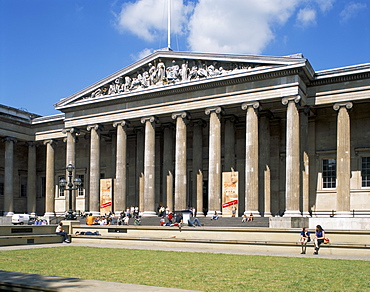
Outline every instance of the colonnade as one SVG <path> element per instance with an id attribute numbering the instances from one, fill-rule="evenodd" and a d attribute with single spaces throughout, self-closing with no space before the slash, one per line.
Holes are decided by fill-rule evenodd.
<path id="1" fill-rule="evenodd" d="M 243 103 L 241 107 L 245 112 L 246 121 L 245 128 L 245 200 L 244 213 L 253 213 L 255 217 L 261 215 L 259 210 L 263 210 L 264 216 L 271 216 L 270 203 L 270 144 L 269 121 L 267 115 L 262 114 L 260 102 L 255 101 Z M 187 126 L 190 120 L 193 126 L 193 149 L 202 149 L 202 122 L 197 120 L 191 121 L 190 113 L 184 111 L 171 114 L 176 124 L 174 150 L 172 144 L 173 140 L 170 125 L 163 125 L 164 136 L 169 143 L 164 143 L 163 176 L 163 185 L 166 189 L 166 202 L 177 210 L 186 208 L 187 160 Z M 302 158 L 300 135 L 300 116 L 299 112 L 300 96 L 282 98 L 282 104 L 286 106 L 286 162 L 285 185 L 285 216 L 301 216 L 301 166 L 309 167 L 309 160 Z M 337 209 L 342 216 L 350 215 L 350 122 L 349 111 L 352 107 L 352 103 L 335 103 L 333 107 L 337 112 Z M 137 146 L 144 145 L 143 174 L 140 179 L 141 187 L 139 193 L 140 207 L 145 217 L 155 215 L 155 124 L 159 121 L 155 115 L 141 118 L 145 133 L 137 133 Z M 209 116 L 208 209 L 210 215 L 215 211 L 221 212 L 222 163 L 221 158 L 221 117 L 223 112 L 221 107 L 205 108 L 205 114 Z M 115 210 L 123 210 L 126 205 L 126 194 L 127 128 L 129 121 L 123 120 L 112 123 L 117 132 L 116 159 L 116 178 L 114 202 Z M 100 136 L 102 125 L 87 125 L 90 136 L 89 197 L 89 212 L 99 214 L 100 150 Z M 3 139 L 5 146 L 4 189 L 4 212 L 9 215 L 13 212 L 14 145 L 18 141 L 10 136 Z M 56 140 L 46 140 L 46 183 L 45 216 L 54 215 L 55 173 L 54 165 Z M 35 212 L 36 192 L 31 186 L 35 185 L 36 160 L 35 145 L 30 142 L 28 153 L 28 212 Z M 201 151 L 194 151 L 193 160 L 193 185 L 196 189 L 197 212 L 202 213 L 203 198 L 200 190 L 202 179 L 202 160 Z M 66 136 L 66 163 L 75 164 L 76 129 L 63 129 Z M 235 147 L 235 137 L 231 137 L 225 142 L 226 148 Z M 259 193 L 264 195 L 264 207 L 259 206 Z M 175 159 L 174 174 L 170 171 L 173 155 Z M 303 202 L 304 208 L 308 208 L 308 202 Z M 172 184 L 176 190 L 172 195 Z M 229 121 L 224 127 L 230 127 Z M 260 145 L 261 138 L 265 143 Z"/>

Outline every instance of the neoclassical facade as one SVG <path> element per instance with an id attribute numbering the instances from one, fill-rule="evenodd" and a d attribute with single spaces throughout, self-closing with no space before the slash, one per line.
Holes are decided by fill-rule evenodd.
<path id="1" fill-rule="evenodd" d="M 339 217 L 349 217 L 370 210 L 370 63 L 315 72 L 308 61 L 301 54 L 284 57 L 189 53 L 164 50 L 158 51 L 67 98 L 60 100 L 55 106 L 62 114 L 43 117 L 0 105 L 0 208 L 4 215 L 22 212 L 51 216 L 65 213 L 69 205 L 68 192 L 59 190 L 59 180 L 66 177 L 66 164 L 75 165 L 73 176 L 82 179 L 82 189 L 73 191 L 72 202 L 73 210 L 100 213 L 102 180 L 112 179 L 112 210 L 119 213 L 128 206 L 138 206 L 145 216 L 155 215 L 159 203 L 179 211 L 194 206 L 198 214 L 223 212 L 223 172 L 238 173 L 237 196 L 237 215 L 252 213 L 256 216 L 274 216 L 278 214 L 290 217 L 327 215 L 332 213 Z"/>

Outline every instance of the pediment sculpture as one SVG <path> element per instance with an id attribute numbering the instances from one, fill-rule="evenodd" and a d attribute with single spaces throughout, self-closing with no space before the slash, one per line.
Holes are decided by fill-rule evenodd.
<path id="1" fill-rule="evenodd" d="M 94 98 L 132 92 L 139 90 L 187 82 L 203 79 L 211 78 L 252 70 L 256 68 L 260 69 L 273 66 L 271 65 L 265 65 L 237 62 L 188 60 L 162 59 L 158 59 L 150 62 L 133 72 L 129 72 L 117 77 L 113 81 L 98 88 L 83 97 L 83 99 Z"/>

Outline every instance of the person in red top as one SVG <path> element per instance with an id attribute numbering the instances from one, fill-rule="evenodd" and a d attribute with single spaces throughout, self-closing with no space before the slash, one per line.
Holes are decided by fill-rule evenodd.
<path id="1" fill-rule="evenodd" d="M 170 213 L 167 215 L 167 218 L 170 224 L 171 223 L 172 225 L 173 221 L 172 223 L 173 215 L 174 214 Z"/>

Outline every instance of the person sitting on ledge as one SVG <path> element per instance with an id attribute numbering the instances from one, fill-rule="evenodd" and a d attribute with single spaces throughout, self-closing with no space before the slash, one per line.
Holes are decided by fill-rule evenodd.
<path id="1" fill-rule="evenodd" d="M 64 231 L 62 227 L 64 223 L 60 222 L 57 227 L 56 230 L 56 234 L 59 235 L 63 236 L 63 241 L 68 243 L 70 242 L 69 240 L 68 233 Z"/>
<path id="2" fill-rule="evenodd" d="M 218 216 L 217 211 L 215 211 L 213 216 L 212 216 L 211 220 L 218 220 L 219 217 Z"/>
<path id="3" fill-rule="evenodd" d="M 247 222 L 255 220 L 254 219 L 254 217 L 252 213 L 251 212 L 248 218 L 248 221 Z"/>
<path id="4" fill-rule="evenodd" d="M 195 226 L 193 227 L 197 226 L 201 226 L 199 219 L 194 217 L 194 218 L 193 220 L 189 219 L 188 222 L 188 226 Z"/>

